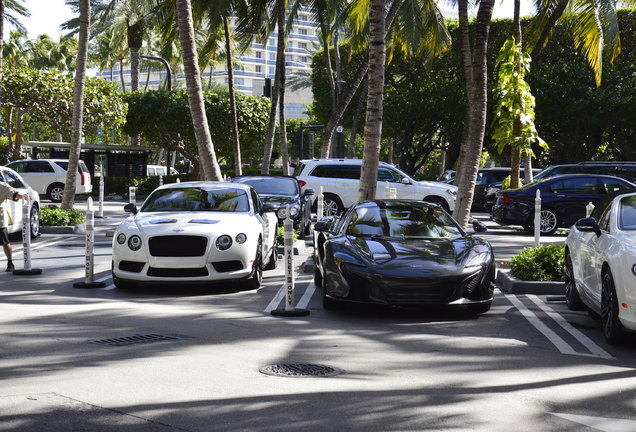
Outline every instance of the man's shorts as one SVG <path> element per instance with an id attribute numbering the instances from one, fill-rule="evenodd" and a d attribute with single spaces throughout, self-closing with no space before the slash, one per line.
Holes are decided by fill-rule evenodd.
<path id="1" fill-rule="evenodd" d="M 8 231 L 6 227 L 2 227 L 4 228 L 0 228 L 0 245 L 3 245 L 11 243 L 9 242 Z"/>

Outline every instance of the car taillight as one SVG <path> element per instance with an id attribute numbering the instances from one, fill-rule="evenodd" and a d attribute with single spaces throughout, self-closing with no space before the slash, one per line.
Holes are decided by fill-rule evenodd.
<path id="1" fill-rule="evenodd" d="M 500 199 L 501 204 L 506 204 L 512 201 L 513 199 L 513 195 L 509 194 L 502 194 L 501 198 Z"/>
<path id="2" fill-rule="evenodd" d="M 305 186 L 307 184 L 306 182 L 302 180 L 298 180 L 299 185 L 301 188 Z"/>
<path id="3" fill-rule="evenodd" d="M 85 185 L 86 181 L 85 175 L 87 175 L 83 172 L 81 172 L 81 184 L 82 186 Z"/>

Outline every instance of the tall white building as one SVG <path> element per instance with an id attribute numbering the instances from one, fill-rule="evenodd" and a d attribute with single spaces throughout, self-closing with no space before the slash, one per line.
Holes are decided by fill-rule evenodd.
<path id="1" fill-rule="evenodd" d="M 273 81 L 275 74 L 277 47 L 277 32 L 273 32 L 265 44 L 253 42 L 250 48 L 237 59 L 235 59 L 234 78 L 235 88 L 242 93 L 260 96 L 264 94 L 265 81 L 268 77 Z M 320 42 L 317 34 L 318 28 L 310 19 L 310 13 L 305 11 L 299 13 L 289 35 L 285 53 L 286 77 L 300 71 L 311 72 L 312 54 Z M 285 112 L 287 118 L 306 118 L 306 105 L 312 104 L 312 96 L 311 87 L 298 91 L 285 90 Z M 146 60 L 141 59 L 142 70 L 139 77 L 140 83 L 140 88 L 157 89 L 164 81 L 166 72 L 155 67 L 149 76 L 143 69 Z M 227 68 L 222 65 L 204 70 L 201 77 L 204 89 L 209 81 L 228 84 Z M 185 88 L 185 78 L 180 72 L 173 80 L 172 88 Z M 130 68 L 125 66 L 123 70 L 124 81 L 128 91 L 130 87 Z M 112 72 L 112 80 L 119 84 L 121 79 L 118 65 Z M 111 80 L 111 73 L 108 69 L 97 76 L 107 80 Z"/>

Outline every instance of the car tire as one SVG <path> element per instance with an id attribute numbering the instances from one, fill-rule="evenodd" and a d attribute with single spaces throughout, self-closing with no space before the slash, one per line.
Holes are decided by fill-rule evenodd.
<path id="1" fill-rule="evenodd" d="M 482 314 L 488 312 L 491 308 L 491 302 L 487 302 L 489 303 L 470 304 L 467 308 L 468 312 L 475 314 Z"/>
<path id="2" fill-rule="evenodd" d="M 257 247 L 256 257 L 255 257 L 251 274 L 245 283 L 245 288 L 249 290 L 257 289 L 261 286 L 262 280 L 262 273 L 263 269 L 262 262 L 262 243 L 260 239 L 259 240 Z"/>
<path id="3" fill-rule="evenodd" d="M 428 196 L 423 199 L 423 201 L 431 203 L 440 205 L 446 212 L 450 212 L 450 208 L 447 202 L 444 198 L 435 196 Z"/>
<path id="4" fill-rule="evenodd" d="M 40 215 L 39 208 L 35 205 L 31 207 L 30 216 L 30 234 L 32 239 L 37 238 L 40 234 Z"/>
<path id="5" fill-rule="evenodd" d="M 278 250 L 277 252 L 278 244 L 278 238 L 276 237 L 274 241 L 273 248 L 268 261 L 264 268 L 264 270 L 272 270 L 277 268 L 278 262 Z"/>
<path id="6" fill-rule="evenodd" d="M 602 279 L 601 306 L 601 321 L 603 334 L 607 342 L 613 345 L 621 344 L 624 340 L 625 336 L 625 331 L 618 317 L 619 313 L 619 309 L 617 296 L 611 271 L 608 267 L 603 273 Z"/>
<path id="7" fill-rule="evenodd" d="M 549 208 L 541 209 L 540 216 L 540 235 L 551 235 L 555 233 L 560 226 L 561 220 L 559 214 L 555 211 Z"/>
<path id="8" fill-rule="evenodd" d="M 339 197 L 333 194 L 324 194 L 323 207 L 323 216 L 338 216 L 344 211 L 344 207 Z M 318 216 L 318 221 L 322 217 Z"/>
<path id="9" fill-rule="evenodd" d="M 321 287 L 323 284 L 323 277 L 318 265 L 318 264 L 315 259 L 314 262 L 314 270 L 313 275 L 314 283 L 317 287 Z"/>
<path id="10" fill-rule="evenodd" d="M 63 198 L 64 186 L 64 184 L 60 183 L 53 183 L 48 187 L 47 191 L 47 195 L 52 202 L 61 202 Z"/>
<path id="11" fill-rule="evenodd" d="M 565 292 L 566 302 L 568 309 L 573 310 L 585 310 L 586 308 L 584 304 L 580 298 L 576 285 L 573 272 L 573 267 L 570 254 L 566 252 L 565 261 Z"/>

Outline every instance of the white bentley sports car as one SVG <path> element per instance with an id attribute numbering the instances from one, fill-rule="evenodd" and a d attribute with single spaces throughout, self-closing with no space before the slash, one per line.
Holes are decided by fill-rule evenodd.
<path id="1" fill-rule="evenodd" d="M 228 280 L 241 280 L 246 288 L 254 289 L 260 286 L 262 278 L 262 270 L 276 267 L 276 232 L 277 218 L 274 212 L 279 208 L 272 204 L 263 204 L 252 187 L 243 184 L 216 182 L 185 182 L 165 185 L 154 190 L 145 201 L 138 212 L 135 204 L 127 204 L 124 209 L 132 215 L 121 223 L 114 234 L 112 271 L 114 284 L 119 288 L 129 288 L 141 283 L 179 283 L 190 282 L 203 283 Z"/>
<path id="2" fill-rule="evenodd" d="M 626 330 L 636 331 L 636 193 L 629 193 L 610 198 L 600 203 L 593 211 L 591 217 L 578 220 L 570 230 L 566 241 L 565 258 L 566 288 L 566 301 L 569 308 L 573 310 L 588 308 L 600 315 L 603 333 L 608 342 L 615 344 L 625 341 Z"/>

